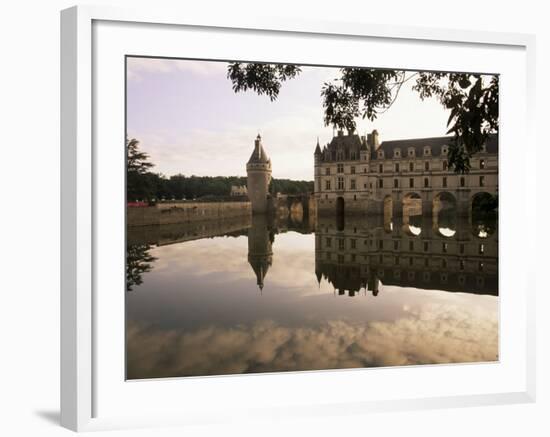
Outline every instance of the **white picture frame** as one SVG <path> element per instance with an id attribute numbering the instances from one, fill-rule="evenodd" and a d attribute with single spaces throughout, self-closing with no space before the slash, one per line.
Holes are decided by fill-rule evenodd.
<path id="1" fill-rule="evenodd" d="M 264 19 L 255 21 L 225 22 L 175 11 L 149 10 L 137 11 L 104 7 L 78 6 L 61 12 L 61 348 L 61 425 L 76 431 L 131 427 L 197 424 L 246 419 L 353 413 L 527 402 L 535 400 L 535 331 L 534 286 L 529 280 L 521 281 L 501 268 L 500 281 L 509 279 L 517 285 L 518 331 L 514 336 L 500 339 L 520 354 L 506 374 L 514 384 L 496 382 L 492 389 L 479 392 L 467 387 L 463 390 L 421 392 L 412 387 L 408 390 L 396 389 L 389 398 L 368 396 L 353 391 L 353 380 L 362 385 L 362 373 L 355 371 L 300 372 L 277 379 L 276 375 L 256 375 L 192 379 L 192 389 L 215 395 L 228 385 L 240 391 L 248 381 L 248 386 L 259 386 L 265 381 L 270 384 L 300 384 L 305 392 L 325 383 L 328 389 L 310 398 L 302 397 L 300 406 L 284 405 L 284 392 L 272 394 L 279 403 L 255 405 L 246 399 L 237 399 L 236 404 L 250 408 L 242 413 L 215 407 L 207 411 L 198 402 L 196 410 L 178 409 L 143 412 L 133 416 L 122 410 L 102 414 L 101 393 L 105 393 L 104 362 L 98 360 L 98 352 L 103 346 L 102 336 L 96 334 L 104 316 L 97 298 L 98 284 L 106 282 L 98 268 L 98 242 L 102 237 L 98 204 L 102 201 L 96 168 L 103 165 L 109 157 L 97 152 L 95 124 L 100 106 L 96 89 L 101 71 L 94 63 L 102 53 L 101 37 L 94 27 L 99 23 L 152 27 L 152 32 L 180 27 L 192 31 L 236 29 L 244 36 L 268 32 L 271 39 L 290 35 L 294 38 L 330 37 L 335 40 L 349 38 L 421 45 L 426 44 L 460 47 L 466 50 L 472 46 L 512 52 L 521 60 L 515 82 L 508 84 L 509 96 L 516 96 L 513 116 L 517 121 L 517 132 L 510 124 L 502 123 L 503 178 L 507 176 L 506 145 L 522 139 L 525 154 L 536 151 L 531 111 L 534 105 L 534 61 L 535 41 L 532 35 L 436 29 L 357 23 L 314 22 L 304 20 Z M 527 201 L 535 194 L 535 174 L 525 166 L 525 160 L 517 158 L 516 184 L 508 184 L 503 180 L 502 189 Z M 529 264 L 520 260 L 522 251 L 534 247 L 535 233 L 529 233 L 520 241 L 511 236 L 500 245 L 507 249 L 506 264 L 516 259 L 524 268 L 522 277 L 531 278 Z M 448 378 L 449 366 L 425 366 L 415 371 L 419 378 Z M 501 216 L 501 233 L 524 218 L 525 208 L 511 208 L 506 216 Z M 148 382 L 149 389 L 159 393 L 163 389 L 178 394 L 178 381 Z M 463 374 L 477 374 L 480 379 L 500 368 L 462 366 Z M 410 377 L 410 370 L 395 368 L 390 376 L 377 369 L 379 377 L 405 381 Z M 510 98 L 501 100 L 501 112 L 512 111 Z M 501 313 L 502 326 L 510 333 L 509 318 Z M 336 401 L 330 396 L 344 396 L 347 390 L 350 394 L 348 402 Z M 505 368 L 509 357 L 505 357 L 496 365 Z M 124 314 L 109 315 L 123 319 Z M 344 386 L 338 394 L 334 388 Z M 123 355 L 123 344 L 118 344 Z"/>

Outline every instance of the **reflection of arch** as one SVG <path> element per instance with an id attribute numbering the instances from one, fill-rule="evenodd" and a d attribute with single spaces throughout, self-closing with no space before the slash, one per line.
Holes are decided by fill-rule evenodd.
<path id="1" fill-rule="evenodd" d="M 383 216 L 384 230 L 389 233 L 393 231 L 393 200 L 391 195 L 387 195 L 383 201 Z"/>
<path id="2" fill-rule="evenodd" d="M 439 192 L 434 198 L 432 204 L 432 215 L 433 229 L 441 236 L 446 237 L 450 237 L 454 236 L 456 232 L 457 210 L 457 200 L 455 196 L 448 192 Z"/>

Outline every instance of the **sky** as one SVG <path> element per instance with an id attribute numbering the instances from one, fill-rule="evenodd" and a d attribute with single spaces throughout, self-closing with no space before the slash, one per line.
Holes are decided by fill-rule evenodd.
<path id="1" fill-rule="evenodd" d="M 169 176 L 176 174 L 207 176 L 246 176 L 246 163 L 254 147 L 254 140 L 258 132 L 262 137 L 263 145 L 272 162 L 273 177 L 300 180 L 313 180 L 313 154 L 318 136 L 321 145 L 329 143 L 333 135 L 332 127 L 324 127 L 322 100 L 320 93 L 323 84 L 338 77 L 339 69 L 329 67 L 302 67 L 302 73 L 295 79 L 284 83 L 277 100 L 272 103 L 267 96 L 259 96 L 252 91 L 234 93 L 230 80 L 226 78 L 227 62 L 145 58 L 127 58 L 127 136 L 140 140 L 140 148 L 149 155 L 155 166 L 153 171 Z M 404 85 L 394 105 L 374 121 L 358 120 L 358 132 L 361 136 L 377 128 L 381 141 L 445 135 L 448 112 L 434 99 L 423 101 L 411 90 L 414 79 Z"/>

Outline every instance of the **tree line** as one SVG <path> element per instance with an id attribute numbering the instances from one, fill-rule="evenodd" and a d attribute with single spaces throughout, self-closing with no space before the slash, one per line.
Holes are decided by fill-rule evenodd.
<path id="1" fill-rule="evenodd" d="M 147 154 L 139 150 L 139 141 L 132 139 L 126 141 L 127 151 L 127 202 L 162 200 L 203 199 L 228 197 L 232 186 L 246 185 L 248 178 L 237 176 L 187 176 L 180 174 L 168 177 L 150 170 L 155 165 L 151 163 Z M 272 179 L 269 189 L 271 193 L 294 194 L 313 191 L 313 181 L 299 181 L 287 179 Z"/>

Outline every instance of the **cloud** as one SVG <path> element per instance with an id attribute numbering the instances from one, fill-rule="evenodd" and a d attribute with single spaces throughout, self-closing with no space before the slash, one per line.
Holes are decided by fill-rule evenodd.
<path id="1" fill-rule="evenodd" d="M 261 320 L 248 325 L 242 324 L 226 327 L 212 325 L 184 333 L 176 329 L 164 329 L 129 321 L 127 333 L 127 351 L 128 375 L 130 379 L 179 376 L 251 373 L 271 371 L 286 371 L 426 364 L 493 361 L 498 359 L 498 323 L 496 311 L 484 311 L 475 307 L 466 309 L 459 305 L 450 303 L 428 304 L 417 310 L 406 309 L 405 315 L 393 321 L 379 321 L 364 323 L 341 320 L 327 321 L 316 326 L 285 326 L 272 320 Z"/>
<path id="2" fill-rule="evenodd" d="M 188 72 L 198 76 L 212 76 L 216 75 L 224 77 L 227 70 L 227 62 L 198 61 L 194 60 L 154 58 L 136 57 L 129 57 L 127 60 L 127 79 L 133 81 L 142 81 L 143 77 L 149 74 L 164 74 L 178 72 Z"/>

